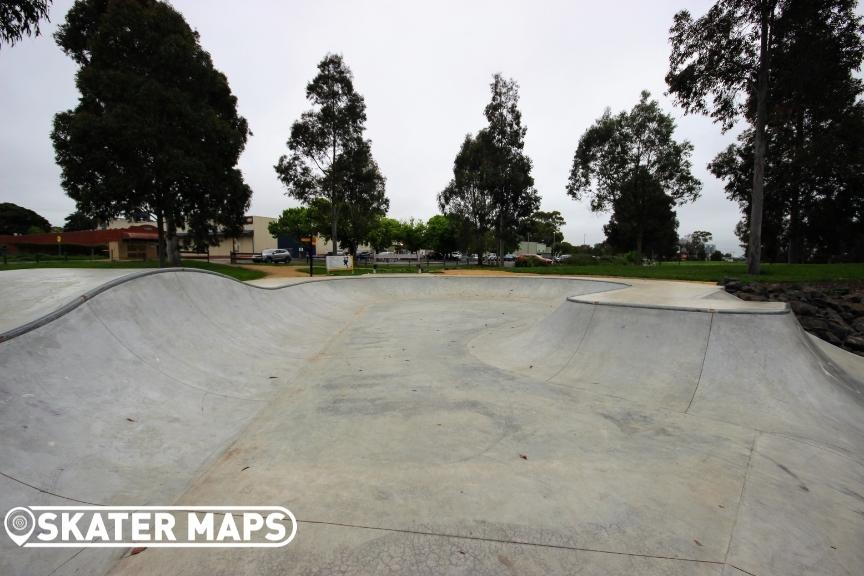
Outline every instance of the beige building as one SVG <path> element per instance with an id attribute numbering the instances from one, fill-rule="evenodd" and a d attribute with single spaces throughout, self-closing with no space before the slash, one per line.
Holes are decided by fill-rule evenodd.
<path id="1" fill-rule="evenodd" d="M 210 246 L 209 252 L 211 257 L 229 257 L 231 252 L 248 253 L 258 253 L 266 249 L 277 248 L 277 240 L 268 231 L 268 224 L 277 218 L 251 215 L 245 217 L 244 230 L 238 238 L 232 238 L 218 237 L 219 243 Z"/>
<path id="2" fill-rule="evenodd" d="M 275 221 L 276 218 L 262 216 L 250 215 L 245 217 L 243 231 L 239 237 L 235 238 L 217 236 L 218 243 L 211 245 L 209 251 L 211 257 L 224 258 L 229 258 L 231 252 L 248 253 L 256 253 L 266 249 L 277 248 L 277 239 L 270 235 L 268 228 L 269 223 Z M 103 227 L 110 230 L 117 229 L 123 229 L 144 224 L 154 225 L 154 222 L 126 220 L 121 218 L 112 220 Z M 184 232 L 181 228 L 178 234 L 182 237 Z"/>
<path id="3" fill-rule="evenodd" d="M 531 242 L 523 241 L 519 243 L 518 248 L 516 252 L 517 256 L 526 255 L 532 255 L 545 254 L 549 252 L 548 248 L 544 243 L 538 242 Z"/>

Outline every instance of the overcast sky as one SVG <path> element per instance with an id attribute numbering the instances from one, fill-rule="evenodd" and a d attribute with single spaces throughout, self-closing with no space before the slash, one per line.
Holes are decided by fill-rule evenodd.
<path id="1" fill-rule="evenodd" d="M 284 150 L 291 125 L 307 107 L 305 85 L 316 73 L 316 65 L 327 52 L 340 52 L 354 73 L 356 89 L 365 97 L 372 150 L 387 180 L 392 218 L 428 218 L 437 212 L 436 195 L 451 179 L 453 159 L 465 134 L 482 128 L 492 73 L 500 72 L 519 81 L 527 153 L 534 161 L 534 175 L 544 210 L 560 210 L 566 220 L 565 239 L 573 244 L 601 242 L 608 214 L 591 214 L 586 202 L 578 203 L 566 196 L 565 187 L 578 138 L 608 106 L 615 112 L 633 107 L 643 89 L 649 90 L 678 121 L 677 135 L 694 143 L 693 165 L 704 186 L 700 200 L 678 209 L 681 235 L 697 230 L 711 231 L 720 250 L 741 253 L 733 232 L 738 216 L 737 206 L 725 198 L 721 183 L 710 175 L 704 166 L 734 138 L 704 117 L 686 116 L 664 96 L 669 47 L 667 37 L 674 13 L 684 7 L 701 16 L 712 0 L 680 0 L 446 1 L 429 2 L 296 0 L 291 1 L 176 0 L 172 3 L 199 33 L 217 68 L 225 73 L 253 132 L 239 165 L 254 192 L 251 213 L 273 217 L 297 202 L 286 197 L 272 167 Z M 0 200 L 31 208 L 60 226 L 75 204 L 63 194 L 49 136 L 54 113 L 76 106 L 75 65 L 58 49 L 51 35 L 73 2 L 55 0 L 42 35 L 0 50 Z"/>

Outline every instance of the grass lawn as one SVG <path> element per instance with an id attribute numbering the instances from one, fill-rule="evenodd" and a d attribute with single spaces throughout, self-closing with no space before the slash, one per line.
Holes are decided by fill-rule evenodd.
<path id="1" fill-rule="evenodd" d="M 762 264 L 762 272 L 758 277 L 746 274 L 746 263 L 706 262 L 683 262 L 679 263 L 665 263 L 653 266 L 618 265 L 612 264 L 569 265 L 563 264 L 543 267 L 511 268 L 507 270 L 519 273 L 604 276 L 716 282 L 728 277 L 742 280 L 768 283 L 781 282 L 827 282 L 864 281 L 864 264 Z"/>
<path id="2" fill-rule="evenodd" d="M 864 264 L 763 264 L 761 276 L 747 276 L 745 263 L 708 262 L 683 262 L 646 266 L 607 264 L 571 265 L 563 264 L 541 267 L 499 269 L 492 266 L 461 266 L 448 265 L 448 269 L 468 270 L 473 269 L 500 270 L 505 272 L 554 275 L 597 276 L 625 277 L 716 282 L 728 277 L 768 283 L 779 282 L 864 282 Z M 0 271 L 6 270 L 40 268 L 69 268 L 134 269 L 159 267 L 156 261 L 113 262 L 106 260 L 71 259 L 67 260 L 47 260 L 39 262 L 10 262 L 4 266 L 0 261 Z M 261 270 L 195 260 L 183 260 L 181 266 L 218 272 L 242 281 L 258 279 L 267 276 L 267 266 L 285 266 L 261 264 Z M 416 264 L 403 265 L 379 265 L 378 273 L 416 273 Z M 439 263 L 427 267 L 424 262 L 423 273 L 440 273 L 443 269 Z M 372 266 L 361 266 L 354 269 L 355 275 L 372 273 Z M 313 272 L 317 276 L 328 275 L 325 267 L 316 265 Z M 295 260 L 291 265 L 308 271 L 308 265 Z M 338 271 L 330 275 L 352 275 L 351 271 Z"/>
<path id="3" fill-rule="evenodd" d="M 67 261 L 58 260 L 35 262 L 15 262 L 11 261 L 4 266 L 0 261 L 0 271 L 9 270 L 39 268 L 71 268 L 130 269 L 158 268 L 158 261 L 145 261 L 113 262 L 106 260 L 87 260 L 71 259 Z M 242 281 L 259 279 L 266 276 L 266 272 L 246 269 L 234 266 L 195 260 L 183 260 L 181 264 L 184 267 L 201 269 L 221 273 Z"/>

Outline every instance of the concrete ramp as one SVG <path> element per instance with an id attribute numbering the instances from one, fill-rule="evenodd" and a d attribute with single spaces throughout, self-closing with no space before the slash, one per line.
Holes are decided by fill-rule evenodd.
<path id="1" fill-rule="evenodd" d="M 859 362 L 814 345 L 783 307 L 739 302 L 706 285 L 648 283 L 551 278 L 362 277 L 298 283 L 281 289 L 258 289 L 214 274 L 178 270 L 142 273 L 74 297 L 62 311 L 0 336 L 0 512 L 21 505 L 283 505 L 300 520 L 296 540 L 282 549 L 150 549 L 131 557 L 122 549 L 20 549 L 0 536 L 0 574 L 8 574 L 717 574 L 862 574 L 864 564 L 864 409 Z"/>

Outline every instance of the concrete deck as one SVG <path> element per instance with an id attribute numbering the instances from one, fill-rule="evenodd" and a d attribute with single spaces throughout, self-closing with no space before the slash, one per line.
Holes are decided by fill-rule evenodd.
<path id="1" fill-rule="evenodd" d="M 0 512 L 17 505 L 66 504 L 285 505 L 299 518 L 298 536 L 287 547 L 276 549 L 149 549 L 131 558 L 116 550 L 18 549 L 0 535 L 0 574 L 640 574 L 771 575 L 864 574 L 864 407 L 861 364 L 814 345 L 787 310 L 728 299 L 709 285 L 640 282 L 527 277 L 376 276 L 296 283 L 281 289 L 259 289 L 213 274 L 176 271 L 143 275 L 81 300 L 73 310 L 0 344 Z"/>
<path id="2" fill-rule="evenodd" d="M 0 272 L 0 334 L 43 316 L 63 305 L 67 304 L 88 291 L 114 279 L 134 273 L 135 269 L 61 269 L 47 268 L 15 270 Z"/>

